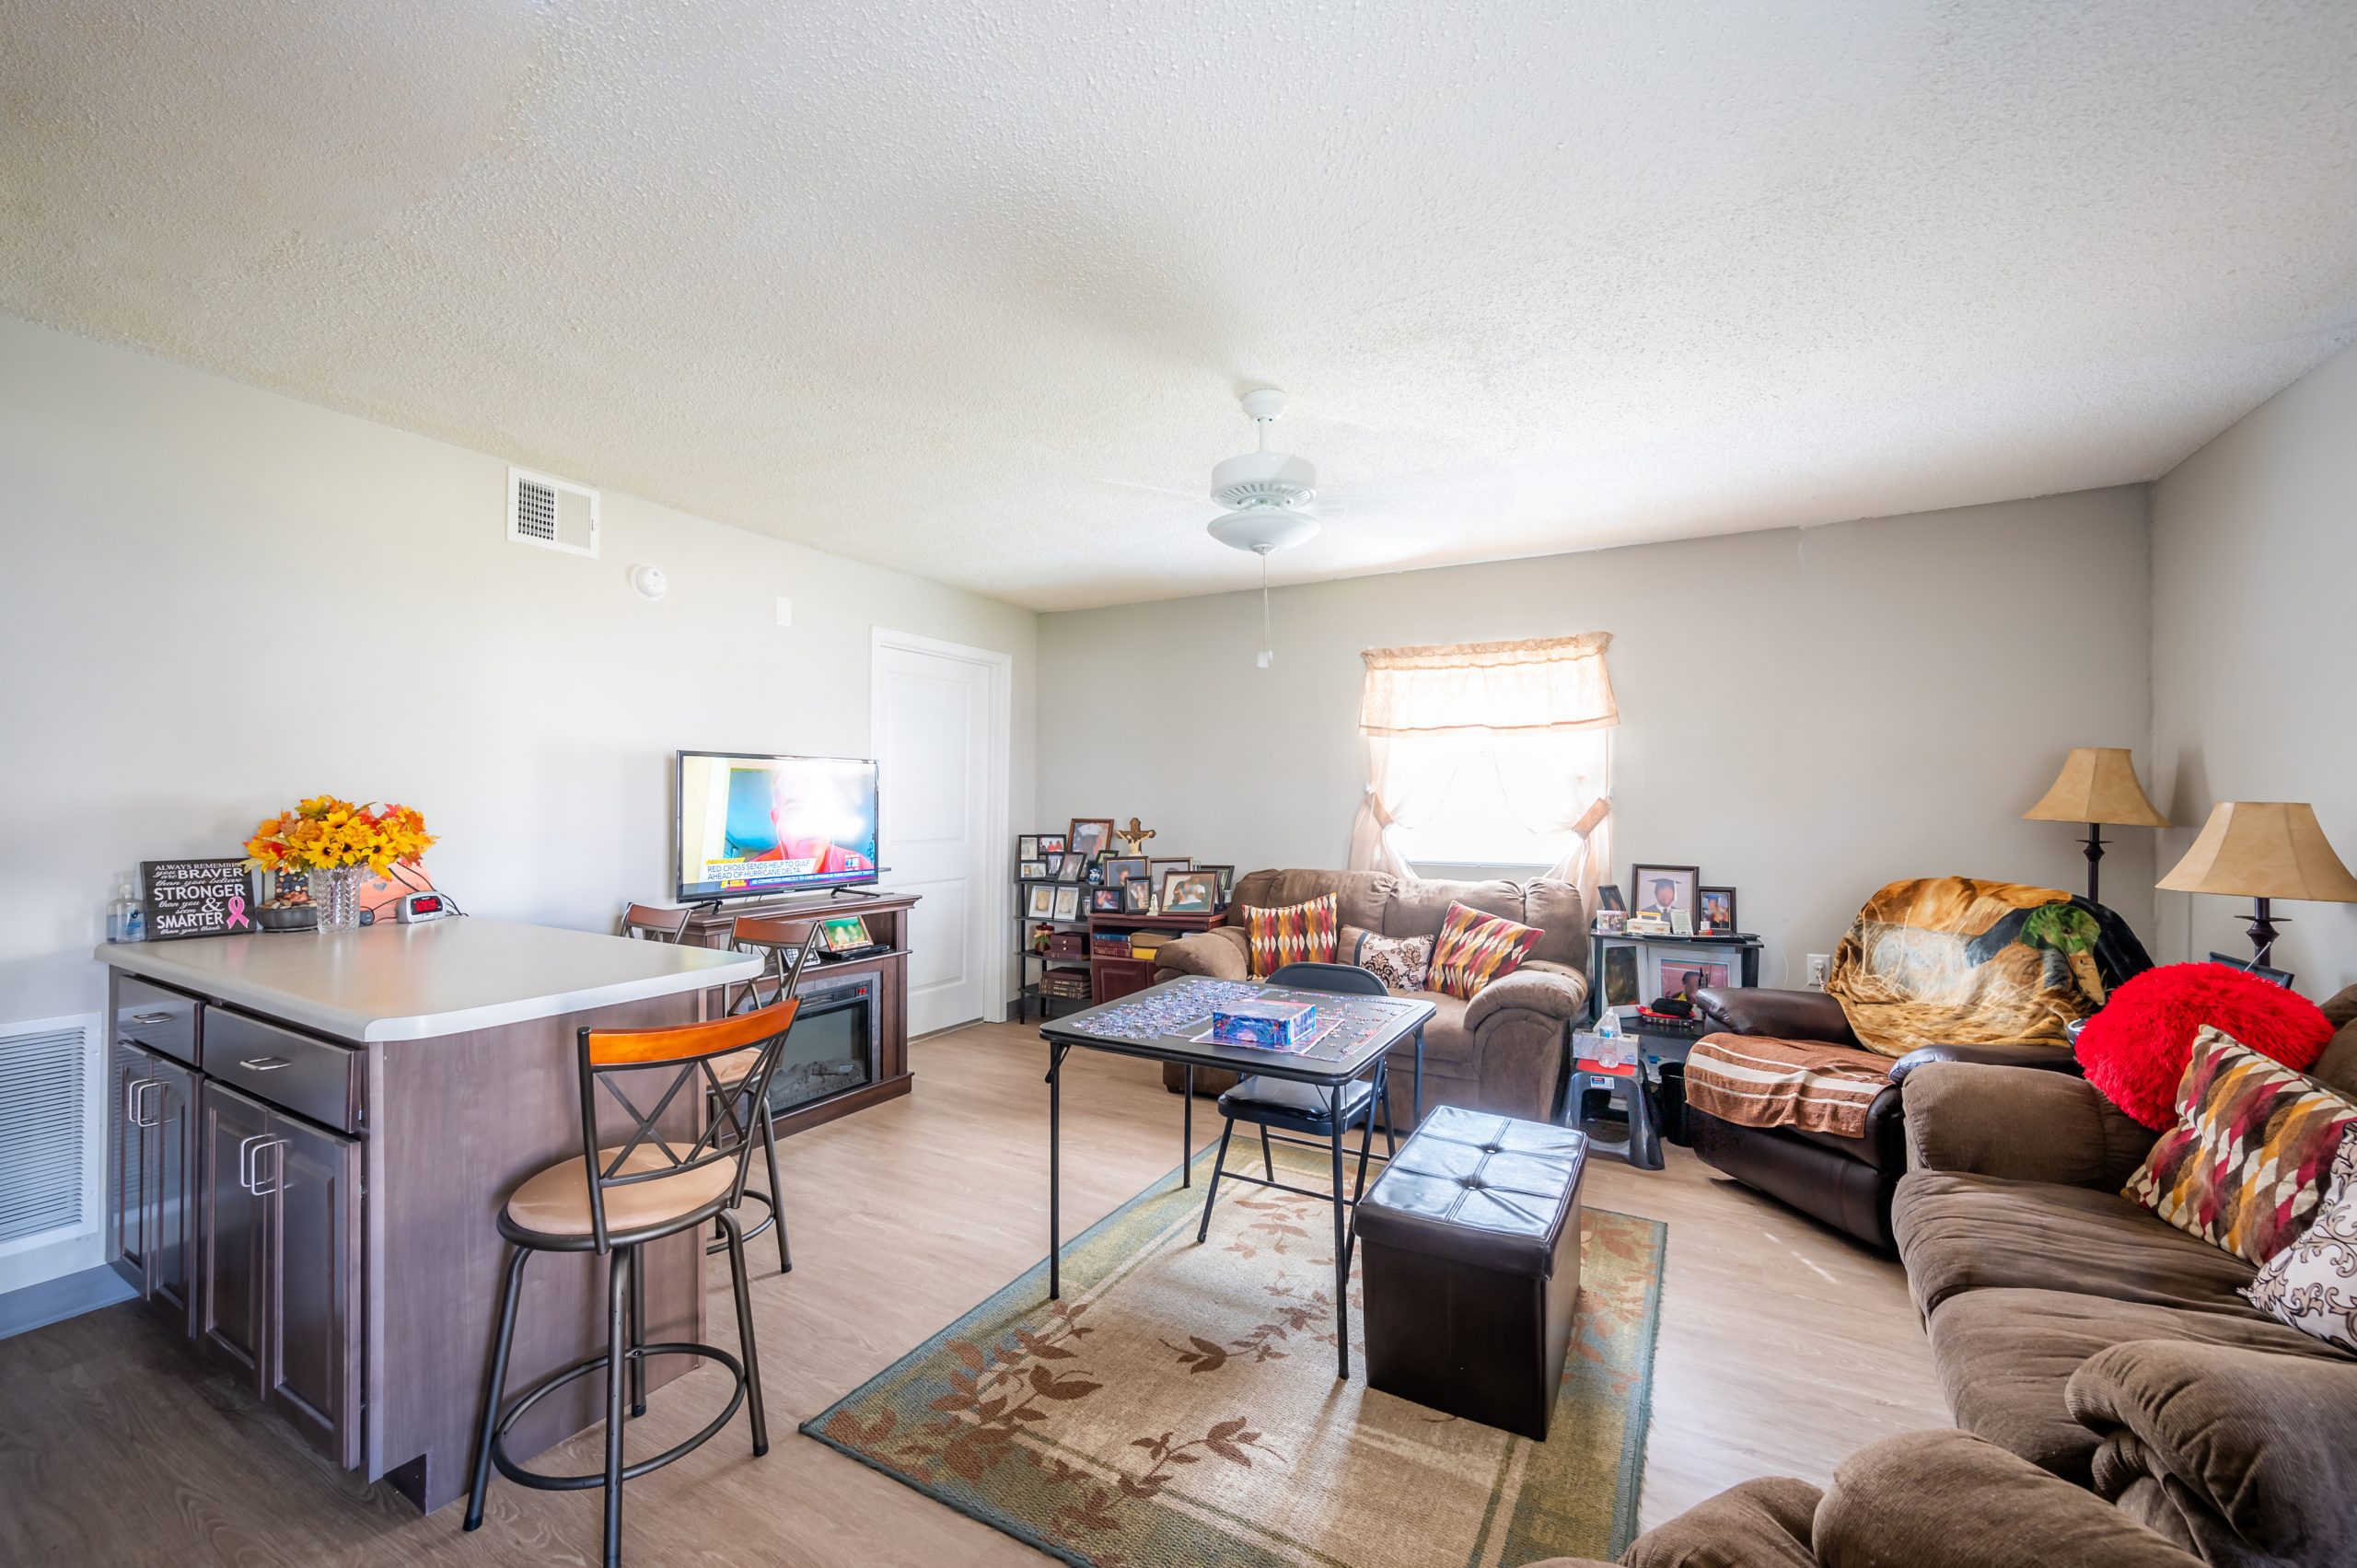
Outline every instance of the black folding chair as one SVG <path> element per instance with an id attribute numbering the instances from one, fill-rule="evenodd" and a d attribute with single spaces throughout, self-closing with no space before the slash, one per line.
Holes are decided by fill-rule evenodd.
<path id="1" fill-rule="evenodd" d="M 1330 1198 L 1339 1208 L 1354 1204 L 1363 1193 L 1378 1101 L 1387 1139 L 1387 1161 L 1398 1147 L 1387 1088 L 1387 1055 L 1376 1061 L 1372 1077 L 1358 1080 L 1341 1089 L 1339 1119 L 1330 1092 L 1312 1085 L 1258 1075 L 1247 1076 L 1219 1097 L 1216 1105 L 1225 1123 L 1198 1232 L 1199 1244 L 1207 1239 L 1209 1223 L 1222 1177 L 1311 1197 Z M 1351 1196 L 1298 1187 L 1278 1179 L 1273 1161 L 1273 1142 L 1331 1153 L 1339 1179 L 1341 1139 L 1355 1127 L 1362 1136 Z M 1283 966 L 1268 977 L 1268 983 L 1305 990 L 1374 996 L 1388 994 L 1381 980 L 1371 971 L 1354 965 L 1302 961 Z M 1224 1170 L 1230 1142 L 1238 1121 L 1256 1125 L 1260 1138 L 1265 1175 L 1260 1178 Z M 1299 1136 L 1272 1138 L 1271 1128 Z"/>

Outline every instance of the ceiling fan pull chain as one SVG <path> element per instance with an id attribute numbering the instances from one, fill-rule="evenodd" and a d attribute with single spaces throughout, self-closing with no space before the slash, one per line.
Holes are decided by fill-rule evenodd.
<path id="1" fill-rule="evenodd" d="M 1261 568 L 1263 604 L 1263 646 L 1258 655 L 1257 663 L 1260 668 L 1269 668 L 1272 663 L 1273 656 L 1268 579 L 1268 550 L 1257 551 Z"/>

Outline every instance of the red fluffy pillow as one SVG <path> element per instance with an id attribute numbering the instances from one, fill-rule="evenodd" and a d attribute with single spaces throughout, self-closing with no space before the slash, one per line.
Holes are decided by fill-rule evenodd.
<path id="1" fill-rule="evenodd" d="M 2268 981 L 2214 962 L 2188 962 L 2151 969 L 2121 984 L 2081 1030 L 2075 1050 L 2088 1080 L 2116 1106 L 2143 1125 L 2159 1131 L 2176 1123 L 2176 1093 L 2189 1062 L 2195 1035 L 2205 1025 L 2216 1027 L 2246 1048 L 2299 1072 L 2313 1063 L 2335 1030 L 2316 1005 Z"/>

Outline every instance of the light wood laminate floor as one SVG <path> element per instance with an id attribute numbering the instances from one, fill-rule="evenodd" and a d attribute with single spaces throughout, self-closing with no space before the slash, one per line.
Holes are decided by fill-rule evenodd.
<path id="1" fill-rule="evenodd" d="M 694 1456 L 632 1484 L 625 1494 L 625 1558 L 644 1564 L 1038 1564 L 1039 1554 L 797 1434 L 793 1429 L 1041 1257 L 1045 1232 L 1045 1051 L 1032 1027 L 979 1025 L 914 1044 L 915 1094 L 789 1140 L 783 1151 L 796 1272 L 778 1276 L 766 1237 L 750 1249 L 772 1451 L 754 1460 L 742 1418 Z M 596 1561 L 598 1494 L 531 1493 L 494 1479 L 484 1528 L 462 1534 L 460 1504 L 423 1518 L 387 1487 L 360 1485 L 329 1467 L 130 1304 L 0 1342 L 0 1562 L 15 1564 L 556 1564 Z M 1667 1222 L 1667 1267 L 1642 1514 L 1648 1527 L 1735 1481 L 1764 1473 L 1823 1480 L 1854 1448 L 1898 1430 L 1949 1425 L 1898 1266 L 1710 1172 L 1675 1147 L 1666 1171 L 1644 1174 L 1601 1157 L 1589 1169 L 1585 1202 Z M 1072 1236 L 1172 1167 L 1178 1155 L 1178 1105 L 1150 1063 L 1075 1051 L 1065 1073 L 1065 1228 Z M 678 1440 L 708 1418 L 716 1373 L 708 1368 L 659 1391 L 631 1435 L 633 1457 Z M 714 1340 L 732 1342 L 724 1258 L 709 1272 Z M 596 1469 L 600 1444 L 594 1430 L 560 1450 L 566 1469 Z M 1203 1105 L 1195 1128 L 1207 1144 L 1218 1119 Z"/>

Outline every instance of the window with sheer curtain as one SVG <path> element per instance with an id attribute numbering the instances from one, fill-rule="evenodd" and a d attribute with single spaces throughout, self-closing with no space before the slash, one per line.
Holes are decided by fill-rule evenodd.
<path id="1" fill-rule="evenodd" d="M 1411 875 L 1411 862 L 1544 866 L 1546 875 L 1574 882 L 1591 901 L 1597 877 L 1609 865 L 1610 735 L 1620 720 L 1605 660 L 1608 633 L 1565 638 L 1368 650 L 1360 725 L 1368 758 L 1368 780 L 1353 832 L 1351 867 Z"/>

